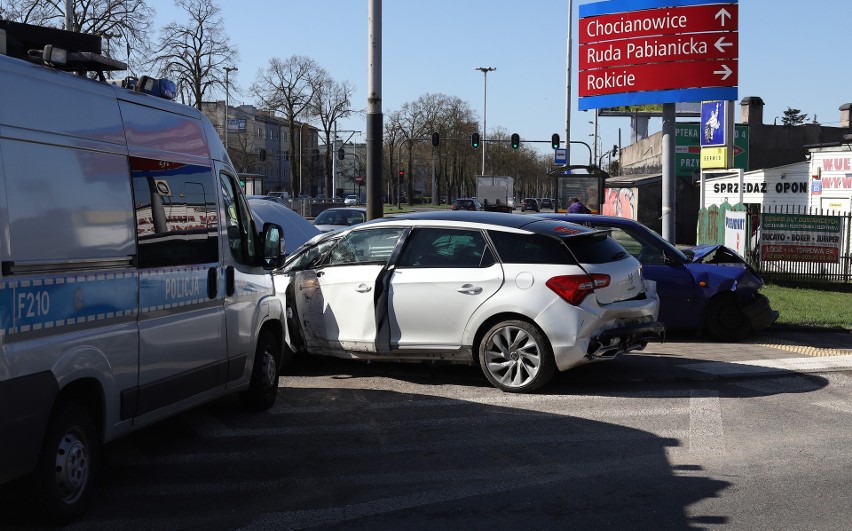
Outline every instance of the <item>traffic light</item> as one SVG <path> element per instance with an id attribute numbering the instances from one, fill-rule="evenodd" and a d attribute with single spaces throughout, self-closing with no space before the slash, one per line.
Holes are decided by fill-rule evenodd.
<path id="1" fill-rule="evenodd" d="M 614 144 L 611 152 L 611 156 L 614 157 L 618 154 L 618 146 Z"/>
<path id="2" fill-rule="evenodd" d="M 552 137 L 552 147 L 554 150 L 559 149 L 560 145 L 560 139 L 559 134 L 553 134 Z"/>
<path id="3" fill-rule="evenodd" d="M 405 171 L 403 170 L 399 170 L 399 177 L 400 179 L 404 177 Z"/>
<path id="4" fill-rule="evenodd" d="M 340 147 L 338 151 L 338 159 L 340 160 L 344 160 L 345 156 L 345 151 L 343 147 Z"/>
<path id="5" fill-rule="evenodd" d="M 472 148 L 477 149 L 480 145 L 480 135 L 478 132 L 474 132 L 471 136 L 471 144 Z"/>
<path id="6" fill-rule="evenodd" d="M 513 149 L 518 149 L 520 144 L 520 139 L 518 134 L 514 132 L 511 136 L 511 145 Z"/>
<path id="7" fill-rule="evenodd" d="M 440 134 L 437 132 L 433 132 L 432 135 L 432 145 L 437 148 L 440 144 Z"/>

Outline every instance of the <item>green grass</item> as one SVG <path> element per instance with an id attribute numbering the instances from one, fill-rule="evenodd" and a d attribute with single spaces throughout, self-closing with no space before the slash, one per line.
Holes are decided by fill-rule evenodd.
<path id="1" fill-rule="evenodd" d="M 772 308 L 779 311 L 778 324 L 829 327 L 839 327 L 852 329 L 852 286 L 845 285 L 821 287 L 793 287 L 773 283 L 764 285 L 760 292 L 768 297 Z"/>

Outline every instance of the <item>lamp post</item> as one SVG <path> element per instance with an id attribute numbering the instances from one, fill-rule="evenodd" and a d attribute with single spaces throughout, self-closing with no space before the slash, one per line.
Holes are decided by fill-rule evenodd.
<path id="1" fill-rule="evenodd" d="M 482 143 L 482 170 L 481 175 L 485 175 L 486 145 L 486 126 L 487 104 L 487 73 L 496 70 L 496 67 L 478 67 L 474 69 L 480 71 L 484 74 L 483 106 L 483 120 Z"/>
<path id="2" fill-rule="evenodd" d="M 306 123 L 302 122 L 299 127 L 299 191 L 301 195 L 303 183 L 302 179 L 303 165 L 303 160 L 302 158 L 304 150 L 303 135 L 303 128 Z"/>
<path id="3" fill-rule="evenodd" d="M 229 73 L 233 71 L 238 71 L 238 67 L 224 67 L 225 74 L 226 96 L 225 107 L 224 130 L 224 146 L 227 153 L 228 145 L 228 118 L 229 96 Z"/>

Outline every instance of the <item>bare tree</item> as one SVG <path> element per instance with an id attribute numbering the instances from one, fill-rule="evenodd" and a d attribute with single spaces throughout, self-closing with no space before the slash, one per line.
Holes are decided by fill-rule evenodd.
<path id="1" fill-rule="evenodd" d="M 400 183 L 398 175 L 398 167 L 402 161 L 397 160 L 396 166 L 394 163 L 394 158 L 397 152 L 397 148 L 401 145 L 405 138 L 401 123 L 400 111 L 394 111 L 389 113 L 385 122 L 384 141 L 384 149 L 387 160 L 386 168 L 388 182 L 392 184 L 391 189 L 391 197 L 388 197 L 388 203 L 395 203 L 394 198 L 400 198 Z"/>
<path id="2" fill-rule="evenodd" d="M 145 0 L 75 0 L 72 31 L 98 35 L 105 39 L 103 50 L 104 55 L 127 62 L 132 70 L 134 64 L 143 64 L 141 58 L 145 56 L 150 49 L 148 35 L 153 23 L 154 11 L 147 4 Z M 65 0 L 4 0 L 0 6 L 0 18 L 8 20 L 47 27 L 64 28 L 65 16 Z"/>
<path id="3" fill-rule="evenodd" d="M 409 205 L 413 205 L 414 180 L 413 176 L 415 143 L 425 139 L 430 125 L 428 121 L 431 115 L 427 108 L 431 95 L 426 94 L 413 102 L 406 102 L 400 110 L 398 122 L 403 137 L 400 142 L 407 142 L 408 159 L 406 173 L 406 179 L 407 201 Z"/>
<path id="4" fill-rule="evenodd" d="M 351 98 L 354 92 L 354 88 L 348 81 L 340 82 L 335 81 L 323 69 L 318 69 L 317 76 L 315 82 L 313 98 L 309 107 L 310 114 L 319 119 L 326 146 L 324 161 L 324 169 L 325 189 L 332 198 L 336 192 L 332 187 L 332 140 L 334 129 L 334 124 L 339 120 L 347 117 L 356 112 L 352 107 Z"/>
<path id="5" fill-rule="evenodd" d="M 291 195 L 295 195 L 293 176 L 297 173 L 297 160 L 293 153 L 296 124 L 296 120 L 304 114 L 309 113 L 318 79 L 324 72 L 312 58 L 294 55 L 285 60 L 276 58 L 270 59 L 267 69 L 259 71 L 251 90 L 264 108 L 284 113 L 288 122 L 288 137 L 290 145 L 289 169 Z"/>
<path id="6" fill-rule="evenodd" d="M 161 45 L 154 55 L 154 60 L 159 67 L 161 75 L 175 79 L 178 93 L 183 103 L 200 108 L 206 94 L 219 89 L 224 91 L 225 67 L 233 65 L 237 59 L 238 53 L 236 47 L 232 46 L 225 30 L 219 7 L 210 0 L 177 0 L 176 5 L 183 9 L 189 17 L 189 21 L 185 23 L 172 22 L 163 28 Z"/>

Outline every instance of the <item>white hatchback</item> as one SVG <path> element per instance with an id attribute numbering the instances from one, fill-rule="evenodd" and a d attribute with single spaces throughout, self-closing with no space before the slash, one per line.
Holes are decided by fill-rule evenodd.
<path id="1" fill-rule="evenodd" d="M 358 196 L 354 194 L 348 194 L 344 199 L 344 205 L 347 206 L 356 206 L 358 203 Z"/>
<path id="2" fill-rule="evenodd" d="M 489 381 L 503 391 L 524 392 L 540 389 L 556 373 L 592 361 L 612 358 L 621 353 L 644 348 L 649 341 L 661 339 L 664 329 L 657 319 L 659 303 L 654 283 L 643 278 L 640 263 L 604 232 L 565 222 L 509 214 L 482 212 L 433 212 L 387 218 L 317 237 L 298 250 L 274 276 L 277 294 L 285 299 L 288 321 L 284 338 L 291 351 L 367 360 L 444 361 L 479 364 Z"/>

